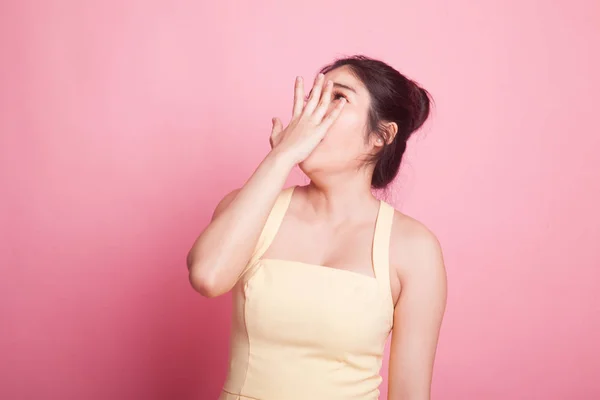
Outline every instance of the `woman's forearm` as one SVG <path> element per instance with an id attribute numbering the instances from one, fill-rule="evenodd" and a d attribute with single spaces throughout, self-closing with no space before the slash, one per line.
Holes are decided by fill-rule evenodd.
<path id="1" fill-rule="evenodd" d="M 196 240 L 189 253 L 187 262 L 192 286 L 204 296 L 213 297 L 226 293 L 234 286 L 249 261 L 267 218 L 294 165 L 286 155 L 271 151 L 260 164 L 244 186 L 228 197 L 224 198 L 215 211 L 213 219 Z"/>

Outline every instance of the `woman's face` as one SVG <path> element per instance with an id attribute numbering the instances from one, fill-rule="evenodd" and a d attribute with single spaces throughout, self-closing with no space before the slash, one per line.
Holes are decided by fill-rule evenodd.
<path id="1" fill-rule="evenodd" d="M 309 177 L 322 173 L 335 174 L 355 171 L 364 163 L 367 156 L 373 152 L 373 139 L 366 141 L 367 120 L 370 103 L 370 96 L 367 90 L 360 80 L 351 73 L 348 67 L 344 66 L 328 72 L 325 76 L 325 82 L 331 79 L 334 83 L 332 94 L 332 100 L 344 97 L 347 101 L 338 118 L 330 128 L 321 142 L 311 154 L 299 166 Z M 329 112 L 335 107 L 335 102 L 330 105 Z"/>

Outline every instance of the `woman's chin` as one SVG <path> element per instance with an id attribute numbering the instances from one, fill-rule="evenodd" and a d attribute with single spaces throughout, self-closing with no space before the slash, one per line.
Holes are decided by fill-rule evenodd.
<path id="1" fill-rule="evenodd" d="M 313 152 L 304 160 L 300 163 L 298 165 L 301 170 L 306 174 L 308 174 L 312 171 L 318 169 L 319 163 L 319 156 Z"/>
<path id="2" fill-rule="evenodd" d="M 315 177 L 320 175 L 324 173 L 329 173 L 336 170 L 335 166 L 328 162 L 327 158 L 317 155 L 313 153 L 305 160 L 298 164 L 298 166 L 302 172 L 310 178 L 311 176 Z"/>

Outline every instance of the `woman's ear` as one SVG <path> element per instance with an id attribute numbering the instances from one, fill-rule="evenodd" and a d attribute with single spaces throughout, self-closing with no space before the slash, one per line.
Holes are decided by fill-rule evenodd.
<path id="1" fill-rule="evenodd" d="M 376 147 L 384 147 L 384 140 L 387 145 L 392 143 L 398 131 L 398 126 L 395 122 L 391 122 L 383 124 L 382 129 L 383 133 L 383 137 L 376 135 L 375 136 L 373 145 Z"/>
<path id="2" fill-rule="evenodd" d="M 387 143 L 387 144 L 391 144 L 393 142 L 395 137 L 398 132 L 398 125 L 394 122 L 389 122 L 385 124 L 386 139 Z"/>

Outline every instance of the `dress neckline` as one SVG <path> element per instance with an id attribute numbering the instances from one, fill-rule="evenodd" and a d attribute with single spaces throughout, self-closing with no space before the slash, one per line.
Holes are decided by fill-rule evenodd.
<path id="1" fill-rule="evenodd" d="M 374 275 L 369 275 L 351 270 L 327 266 L 325 265 L 292 260 L 283 259 L 277 258 L 261 258 L 259 262 L 267 264 L 272 264 L 285 265 L 293 267 L 297 267 L 310 269 L 316 271 L 328 271 L 325 273 L 341 273 L 342 276 L 355 277 L 360 279 L 364 279 L 376 282 L 378 278 Z"/>
<path id="2" fill-rule="evenodd" d="M 384 222 L 384 218 L 389 218 L 389 215 L 384 215 L 386 207 L 392 209 L 386 202 L 380 199 L 376 218 L 373 236 L 371 240 L 371 267 L 372 275 L 369 275 L 351 270 L 333 267 L 321 264 L 311 263 L 300 261 L 269 257 L 263 258 L 262 256 L 269 248 L 278 232 L 291 203 L 293 195 L 298 185 L 293 185 L 283 191 L 277 202 L 278 218 L 273 224 L 267 243 L 257 261 L 268 263 L 279 263 L 294 266 L 302 266 L 314 269 L 330 270 L 352 275 L 356 275 L 357 277 L 371 280 L 378 281 L 384 278 L 384 281 L 389 281 L 389 271 L 388 250 L 385 246 L 389 246 L 389 232 L 385 229 L 388 224 Z M 383 261 L 385 268 L 378 268 L 378 264 Z M 379 275 L 385 273 L 387 277 L 380 277 Z M 384 246 L 384 251 L 380 251 L 380 246 Z M 377 253 L 384 252 L 383 257 Z M 384 243 L 380 244 L 381 239 Z"/>

